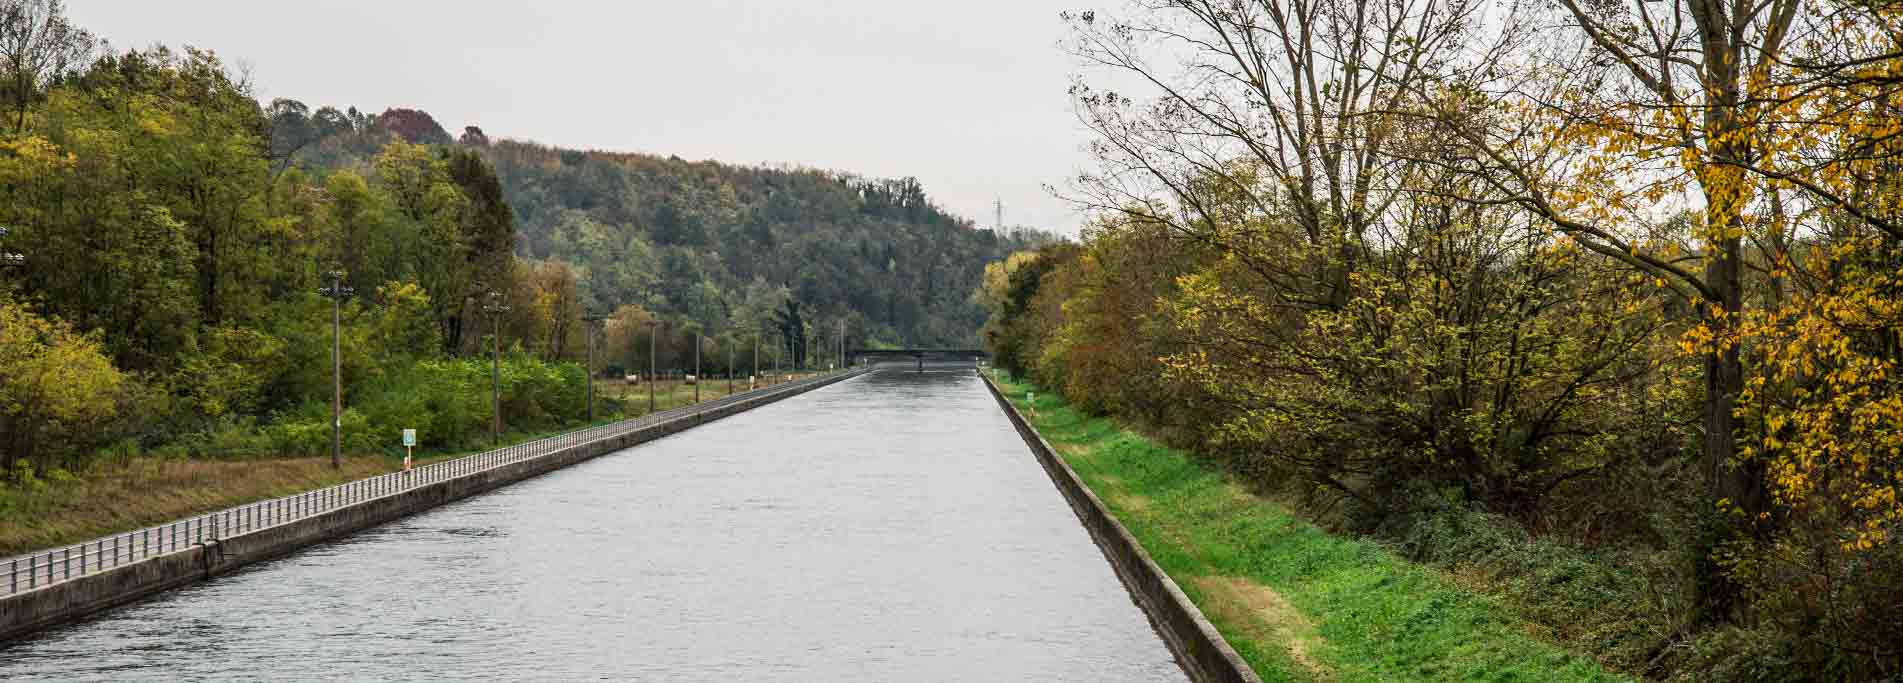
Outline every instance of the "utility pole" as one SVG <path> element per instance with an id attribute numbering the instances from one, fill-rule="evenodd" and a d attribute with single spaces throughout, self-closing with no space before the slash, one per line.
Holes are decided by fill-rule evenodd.
<path id="1" fill-rule="evenodd" d="M 655 378 L 658 338 L 658 329 L 659 323 L 658 318 L 650 321 L 651 328 L 650 351 L 650 370 L 648 377 L 650 400 L 649 410 L 650 414 L 656 411 L 655 386 Z"/>
<path id="2" fill-rule="evenodd" d="M 595 421 L 596 402 L 595 397 L 595 362 L 594 357 L 595 333 L 595 324 L 603 320 L 603 316 L 583 316 L 587 345 L 586 375 L 587 387 L 587 420 L 590 425 Z"/>
<path id="3" fill-rule="evenodd" d="M 750 368 L 750 388 L 753 388 L 757 383 L 759 374 L 759 345 L 760 333 L 756 330 L 754 337 L 753 352 L 753 359 Z"/>
<path id="4" fill-rule="evenodd" d="M 341 469 L 341 319 L 340 314 L 341 300 L 355 292 L 352 288 L 343 285 L 343 279 L 345 275 L 342 271 L 334 270 L 326 274 L 332 283 L 327 287 L 319 289 L 319 293 L 333 300 L 333 346 L 332 350 L 333 372 L 333 443 L 331 463 L 334 469 Z"/>
<path id="5" fill-rule="evenodd" d="M 483 308 L 484 312 L 491 314 L 492 322 L 493 351 L 492 362 L 492 440 L 495 446 L 500 446 L 500 436 L 502 425 L 499 392 L 499 368 L 501 337 L 500 332 L 500 314 L 510 311 L 510 307 L 502 303 L 502 293 L 492 290 L 487 293 L 487 302 Z"/>
<path id="6" fill-rule="evenodd" d="M 695 334 L 694 363 L 694 376 L 695 380 L 694 385 L 694 404 L 700 403 L 700 388 L 702 381 L 702 372 L 700 364 L 700 360 L 702 343 L 702 336 L 701 332 L 697 330 Z"/>
<path id="7" fill-rule="evenodd" d="M 727 367 L 728 381 L 728 390 L 727 395 L 732 396 L 735 388 L 734 384 L 735 376 L 734 355 L 733 342 L 727 343 L 728 359 Z"/>

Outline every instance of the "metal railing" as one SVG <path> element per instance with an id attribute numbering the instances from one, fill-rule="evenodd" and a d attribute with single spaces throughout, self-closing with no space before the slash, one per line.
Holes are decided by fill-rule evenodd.
<path id="1" fill-rule="evenodd" d="M 0 581 L 0 595 L 13 595 L 241 534 L 303 519 L 381 497 L 550 455 L 568 448 L 618 436 L 743 401 L 794 391 L 839 376 L 839 373 L 823 373 L 813 377 L 740 392 L 709 401 L 570 432 L 398 472 L 381 475 L 285 497 L 256 502 L 164 524 L 71 545 L 0 560 L 6 578 Z"/>

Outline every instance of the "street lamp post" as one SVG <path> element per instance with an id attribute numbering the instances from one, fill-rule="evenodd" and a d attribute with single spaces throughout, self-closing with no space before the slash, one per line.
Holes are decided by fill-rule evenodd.
<path id="1" fill-rule="evenodd" d="M 330 281 L 329 286 L 320 288 L 319 292 L 333 301 L 333 344 L 332 349 L 333 373 L 333 443 L 331 463 L 334 469 L 341 469 L 341 301 L 354 293 L 354 289 L 343 284 L 345 274 L 337 269 L 326 273 Z"/>
<path id="2" fill-rule="evenodd" d="M 487 293 L 487 301 L 482 310 L 490 314 L 492 319 L 493 354 L 492 359 L 492 440 L 495 445 L 500 446 L 500 435 L 502 422 L 500 408 L 499 388 L 500 332 L 500 314 L 510 311 L 510 307 L 502 303 L 502 293 L 492 290 Z"/>
<path id="3" fill-rule="evenodd" d="M 733 345 L 730 341 L 727 345 L 728 357 L 727 369 L 728 379 L 728 395 L 731 396 L 734 392 L 735 387 L 734 382 L 735 378 L 734 355 Z"/>
<path id="4" fill-rule="evenodd" d="M 658 320 L 651 320 L 650 357 L 650 371 L 648 375 L 648 380 L 650 398 L 649 413 L 654 413 L 656 408 L 655 385 L 655 379 L 658 339 Z"/>
<path id="5" fill-rule="evenodd" d="M 760 335 L 757 329 L 754 336 L 753 353 L 753 359 L 750 368 L 750 389 L 756 386 L 759 374 L 759 341 Z"/>
<path id="6" fill-rule="evenodd" d="M 601 316 L 583 316 L 585 329 L 587 354 L 585 373 L 587 384 L 587 419 L 589 424 L 594 423 L 596 406 L 595 393 L 595 369 L 594 350 L 596 331 L 594 326 L 605 318 Z"/>
<path id="7" fill-rule="evenodd" d="M 694 386 L 694 403 L 698 404 L 700 401 L 700 388 L 702 381 L 702 373 L 700 362 L 702 339 L 701 332 L 697 330 L 695 334 L 694 365 L 694 375 L 695 379 Z"/>

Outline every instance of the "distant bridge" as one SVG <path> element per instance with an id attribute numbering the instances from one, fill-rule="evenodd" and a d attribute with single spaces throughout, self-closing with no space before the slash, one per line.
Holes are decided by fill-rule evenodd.
<path id="1" fill-rule="evenodd" d="M 921 369 L 926 362 L 939 363 L 971 363 L 989 359 L 988 354 L 984 350 L 970 349 L 848 349 L 848 364 L 857 364 L 863 361 L 870 363 L 897 362 L 916 363 Z"/>

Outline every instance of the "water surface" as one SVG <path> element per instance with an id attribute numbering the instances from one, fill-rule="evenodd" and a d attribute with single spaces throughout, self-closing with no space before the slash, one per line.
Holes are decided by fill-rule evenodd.
<path id="1" fill-rule="evenodd" d="M 1181 671 L 976 376 L 964 372 L 882 372 L 848 381 L 192 586 L 0 649 L 0 678 L 379 678 L 432 678 L 877 681 L 903 680 L 1100 681 L 1184 680 Z"/>

